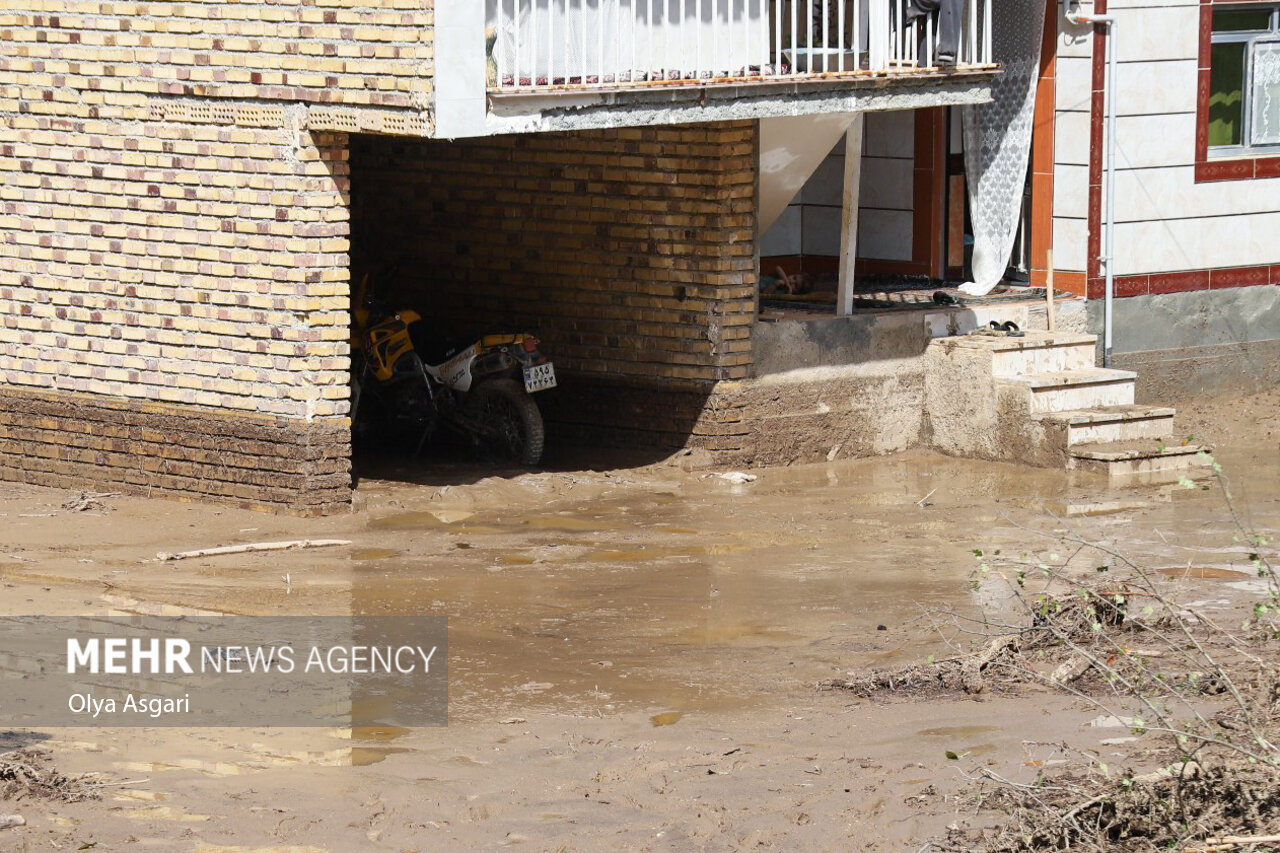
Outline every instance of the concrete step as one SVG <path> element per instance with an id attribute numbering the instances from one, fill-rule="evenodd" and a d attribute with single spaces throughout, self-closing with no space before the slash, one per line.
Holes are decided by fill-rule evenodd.
<path id="1" fill-rule="evenodd" d="M 1076 445 L 1069 449 L 1069 465 L 1073 469 L 1105 474 L 1113 485 L 1124 484 L 1171 482 L 1192 473 L 1205 473 L 1213 463 L 1208 456 L 1209 448 L 1203 445 L 1189 443 L 1172 445 L 1147 440 Z"/>
<path id="2" fill-rule="evenodd" d="M 1023 336 L 1012 337 L 977 334 L 948 339 L 948 345 L 964 349 L 985 351 L 991 354 L 992 373 L 995 378 L 1006 378 L 1032 373 L 1040 373 L 1093 367 L 1096 362 L 1096 335 L 1027 331 Z"/>
<path id="3" fill-rule="evenodd" d="M 1140 405 L 1110 405 L 1078 410 L 1034 414 L 1033 419 L 1061 423 L 1066 427 L 1067 447 L 1086 444 L 1139 440 L 1157 440 L 1166 438 L 1172 434 L 1173 419 L 1176 413 L 1174 408 Z"/>
<path id="4" fill-rule="evenodd" d="M 1028 388 L 1031 397 L 1029 411 L 1033 414 L 1089 409 L 1104 406 L 1130 405 L 1134 403 L 1134 382 L 1137 374 L 1131 371 L 1092 367 L 1058 371 L 1026 374 L 1020 376 L 998 378 L 996 382 Z"/>

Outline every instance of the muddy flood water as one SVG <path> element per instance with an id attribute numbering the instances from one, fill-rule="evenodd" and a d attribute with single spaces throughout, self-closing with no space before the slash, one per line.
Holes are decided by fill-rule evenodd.
<path id="1" fill-rule="evenodd" d="M 991 576 L 974 585 L 975 550 L 1012 552 L 1087 575 L 1098 570 L 1098 554 L 1061 538 L 1097 541 L 1156 571 L 1189 603 L 1225 610 L 1256 587 L 1241 529 L 1272 536 L 1280 526 L 1280 455 L 1244 441 L 1217 448 L 1235 510 L 1217 478 L 1114 489 L 1097 477 L 912 453 L 889 458 L 759 470 L 746 484 L 672 466 L 496 475 L 451 465 L 404 480 L 364 480 L 353 515 L 310 521 L 127 497 L 108 497 L 106 510 L 63 510 L 72 493 L 6 484 L 0 492 L 2 615 L 212 611 L 251 615 L 444 614 L 449 620 L 449 726 L 441 728 L 116 728 L 0 729 L 0 750 L 42 744 L 63 772 L 107 774 L 112 784 L 99 802 L 0 801 L 0 813 L 21 813 L 27 826 L 0 831 L 0 850 L 78 849 L 183 851 L 638 850 L 916 850 L 972 806 L 956 798 L 977 766 L 1027 778 L 1060 740 L 1105 751 L 1116 732 L 1089 727 L 1097 709 L 1054 694 L 935 701 L 864 700 L 816 688 L 822 679 L 952 652 L 934 627 L 951 617 L 1011 619 L 1006 580 Z M 157 562 L 157 552 L 293 538 L 343 538 L 350 546 Z"/>

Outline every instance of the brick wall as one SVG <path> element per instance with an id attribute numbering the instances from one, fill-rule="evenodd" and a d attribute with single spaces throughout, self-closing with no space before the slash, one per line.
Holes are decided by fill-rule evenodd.
<path id="1" fill-rule="evenodd" d="M 296 127 L 257 128 L 62 118 L 11 114 L 0 144 L 0 377 L 8 417 L 0 423 L 0 475 L 42 482 L 74 475 L 159 492 L 197 493 L 239 502 L 323 507 L 349 499 L 348 448 L 348 170 L 345 134 L 314 134 Z M 242 487 L 274 474 L 304 490 L 289 501 L 263 491 L 256 500 Z M 111 479 L 112 468 L 147 470 L 137 456 L 153 451 L 172 462 L 141 485 L 136 477 Z M 299 447 L 322 446 L 327 462 L 298 470 Z M 239 440 L 249 443 L 240 462 L 213 464 Z M 30 465 L 37 458 L 53 458 L 58 465 Z"/>
<path id="2" fill-rule="evenodd" d="M 757 129 L 753 121 L 466 140 L 451 143 L 352 136 L 353 269 L 355 274 L 389 260 L 399 260 L 395 297 L 459 329 L 475 326 L 535 327 L 560 370 L 584 375 L 709 383 L 747 376 L 751 367 L 750 330 L 755 318 Z"/>
<path id="3" fill-rule="evenodd" d="M 215 109 L 225 123 L 256 123 L 264 101 L 307 103 L 311 129 L 428 133 L 433 57 L 433 0 L 276 0 L 269 2 L 190 0 L 183 2 L 114 2 L 110 0 L 0 0 L 0 113 L 136 119 L 161 117 L 185 122 L 190 114 L 198 121 Z"/>

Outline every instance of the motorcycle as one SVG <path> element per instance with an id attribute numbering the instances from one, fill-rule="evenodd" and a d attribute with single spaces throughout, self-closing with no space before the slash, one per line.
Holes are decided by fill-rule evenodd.
<path id="1" fill-rule="evenodd" d="M 539 351 L 539 339 L 526 333 L 484 335 L 464 346 L 432 335 L 419 312 L 409 309 L 391 310 L 370 295 L 370 275 L 365 275 L 358 290 L 352 334 L 352 421 L 358 431 L 372 430 L 379 409 L 382 424 L 403 435 L 416 437 L 415 456 L 441 425 L 468 437 L 476 446 L 506 461 L 531 466 L 540 462 L 546 440 L 541 412 L 531 395 L 557 386 L 553 364 Z"/>

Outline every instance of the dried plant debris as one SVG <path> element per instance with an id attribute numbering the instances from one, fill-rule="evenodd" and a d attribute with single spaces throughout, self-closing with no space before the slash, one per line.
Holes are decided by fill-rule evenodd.
<path id="1" fill-rule="evenodd" d="M 1075 695 L 1144 738 L 1142 750 L 1122 760 L 1129 762 L 1161 762 L 1152 773 L 1110 769 L 1094 754 L 1079 753 L 1053 772 L 1026 784 L 1002 778 L 987 767 L 976 768 L 975 816 L 997 817 L 999 827 L 976 829 L 954 824 L 947 839 L 931 843 L 931 849 L 991 853 L 1068 850 L 1098 853 L 1177 850 L 1183 853 L 1280 852 L 1280 662 L 1274 618 L 1274 586 L 1243 624 L 1224 627 L 1208 615 L 1173 601 L 1151 577 L 1139 573 L 1125 582 L 1075 582 L 1068 591 L 1030 593 L 1017 574 L 1011 599 L 1019 605 L 1021 624 L 994 628 L 953 618 L 951 644 L 963 636 L 972 649 L 952 657 L 825 682 L 823 686 L 862 695 L 955 695 L 1051 688 Z"/>
<path id="2" fill-rule="evenodd" d="M 52 764 L 49 751 L 41 748 L 30 747 L 15 751 L 0 753 L 0 800 L 16 802 L 26 799 L 39 799 L 70 803 L 100 798 L 100 782 L 94 775 L 82 776 L 68 776 L 58 771 Z"/>
<path id="3" fill-rule="evenodd" d="M 103 501 L 107 498 L 117 497 L 119 493 L 103 493 L 81 492 L 78 496 L 70 499 L 62 504 L 61 509 L 72 512 L 87 512 L 91 511 L 104 512 L 114 509 Z"/>
<path id="4" fill-rule="evenodd" d="M 847 690 L 864 697 L 885 693 L 948 695 L 981 693 L 985 690 L 1005 693 L 1029 682 L 1046 682 L 1060 686 L 1078 681 L 1093 669 L 1093 657 L 1088 650 L 1097 646 L 1103 634 L 1138 633 L 1156 624 L 1159 620 L 1142 621 L 1128 618 L 1124 595 L 1108 590 L 1054 597 L 1042 596 L 1033 603 L 1029 626 L 993 636 L 984 635 L 974 652 L 822 682 L 822 688 Z"/>
<path id="5" fill-rule="evenodd" d="M 1274 834 L 1280 831 L 1280 768 L 1243 762 L 1221 763 L 1213 766 L 1183 760 L 1145 775 L 1094 768 L 1085 774 L 1071 771 L 1024 786 L 999 784 L 978 794 L 981 808 L 999 811 L 1009 817 L 1000 829 L 969 830 L 954 826 L 945 840 L 934 844 L 935 849 L 987 853 L 1019 853 L 1049 850 L 1119 853 L 1177 850 L 1187 853 L 1216 853 L 1235 849 L 1256 851 L 1280 849 Z"/>

